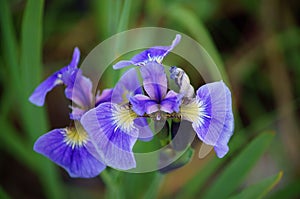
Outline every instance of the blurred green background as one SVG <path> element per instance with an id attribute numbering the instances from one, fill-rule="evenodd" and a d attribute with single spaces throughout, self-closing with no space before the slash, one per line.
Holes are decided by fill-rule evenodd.
<path id="1" fill-rule="evenodd" d="M 72 0 L 35 0 L 0 0 L 1 43 L 0 70 L 0 198 L 110 198 L 260 198 L 300 198 L 300 156 L 298 152 L 300 148 L 299 122 L 300 70 L 300 2 L 296 0 L 285 1 L 281 0 L 147 0 L 102 0 L 98 1 Z M 199 159 L 196 154 L 190 163 L 179 169 L 164 175 L 157 173 L 138 174 L 118 173 L 108 168 L 109 178 L 79 179 L 71 179 L 65 171 L 32 150 L 33 143 L 41 135 L 54 128 L 66 127 L 69 123 L 68 114 L 68 102 L 64 97 L 63 88 L 57 88 L 48 95 L 46 108 L 39 108 L 31 105 L 27 99 L 35 87 L 50 74 L 69 63 L 74 46 L 81 48 L 83 58 L 99 43 L 115 33 L 128 29 L 149 26 L 162 27 L 177 30 L 194 38 L 206 49 L 218 66 L 224 79 L 231 88 L 234 103 L 236 126 L 234 135 L 230 143 L 230 153 L 223 159 L 216 159 L 214 152 L 204 159 Z M 193 145 L 197 153 L 201 143 L 197 140 Z"/>

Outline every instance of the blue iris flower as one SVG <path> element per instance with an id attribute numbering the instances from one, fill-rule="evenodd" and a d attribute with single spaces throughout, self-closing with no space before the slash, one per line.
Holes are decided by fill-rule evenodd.
<path id="1" fill-rule="evenodd" d="M 145 113 L 150 114 L 157 112 L 160 118 L 160 111 L 167 113 L 179 112 L 179 109 L 181 101 L 182 95 L 180 95 L 171 90 L 167 92 L 168 86 L 167 77 L 164 71 L 164 67 L 162 65 L 155 62 L 148 62 L 145 66 L 141 67 L 140 71 L 143 78 L 143 86 L 148 95 L 138 94 L 130 98 L 130 101 L 132 105 L 132 109 L 140 116 L 144 115 Z"/>
<path id="2" fill-rule="evenodd" d="M 111 97 L 111 101 L 100 104 L 96 107 L 90 110 L 81 118 L 81 122 L 91 138 L 96 149 L 93 154 L 100 159 L 108 166 L 118 169 L 127 170 L 136 167 L 136 164 L 133 152 L 133 147 L 138 138 L 139 139 L 149 141 L 152 137 L 152 133 L 145 118 L 139 118 L 137 114 L 132 110 L 128 103 L 130 97 L 142 93 L 136 69 L 130 69 L 123 75 L 115 87 Z"/>
<path id="3" fill-rule="evenodd" d="M 170 77 L 175 80 L 180 89 L 179 92 L 184 95 L 180 109 L 180 114 L 182 119 L 192 122 L 192 126 L 200 140 L 204 142 L 205 144 L 213 146 L 218 157 L 221 158 L 226 155 L 229 150 L 228 144 L 229 140 L 233 133 L 234 125 L 234 120 L 232 110 L 231 92 L 230 91 L 223 81 L 209 83 L 202 86 L 196 91 L 196 97 L 194 93 L 194 88 L 190 85 L 190 81 L 187 75 L 182 69 L 175 67 L 170 67 Z"/>
<path id="4" fill-rule="evenodd" d="M 123 60 L 119 62 L 114 65 L 113 66 L 114 69 L 120 69 L 130 65 L 141 66 L 143 66 L 150 62 L 152 62 L 161 63 L 165 56 L 179 43 L 181 39 L 181 35 L 177 34 L 175 38 L 170 46 L 155 46 L 143 51 L 140 53 L 136 55 L 130 60 Z"/>
<path id="5" fill-rule="evenodd" d="M 133 148 L 137 140 L 148 141 L 152 139 L 153 135 L 146 118 L 155 118 L 156 120 L 172 118 L 179 118 L 191 122 L 192 126 L 200 140 L 209 145 L 213 146 L 218 157 L 222 157 L 227 154 L 229 140 L 233 133 L 234 121 L 232 110 L 230 91 L 223 81 L 209 83 L 202 86 L 195 91 L 191 84 L 188 76 L 182 69 L 175 67 L 170 67 L 170 79 L 173 79 L 179 88 L 178 93 L 168 88 L 168 78 L 161 63 L 164 57 L 179 43 L 181 36 L 177 35 L 170 46 L 155 46 L 138 54 L 128 61 L 120 61 L 112 67 L 118 69 L 131 65 L 141 66 L 137 69 L 133 67 L 124 73 L 113 89 L 105 89 L 93 96 L 91 80 L 83 75 L 81 70 L 77 67 L 80 56 L 79 48 L 74 49 L 73 58 L 69 64 L 53 74 L 37 87 L 28 100 L 38 106 L 44 105 L 46 94 L 58 85 L 65 85 L 65 96 L 72 101 L 70 119 L 78 125 L 53 130 L 43 135 L 35 142 L 34 149 L 65 169 L 71 177 L 79 177 L 88 178 L 96 176 L 108 166 L 117 169 L 126 170 L 136 168 L 136 163 Z M 142 83 L 139 79 L 139 72 L 142 78 Z"/>
<path id="6" fill-rule="evenodd" d="M 77 177 L 88 178 L 96 176 L 107 167 L 100 159 L 98 159 L 90 152 L 94 147 L 87 133 L 79 123 L 78 128 L 70 127 L 55 129 L 41 136 L 34 144 L 34 150 L 39 153 L 47 157 L 57 164 L 63 167 L 68 172 L 71 177 Z M 93 106 L 93 101 L 100 103 L 111 99 L 111 89 L 104 90 L 101 96 L 99 93 L 95 96 L 92 95 L 92 82 L 82 74 L 81 70 L 77 68 L 78 62 L 79 62 L 80 52 L 78 48 L 75 48 L 71 63 L 53 74 L 38 86 L 30 97 L 29 100 L 33 103 L 39 106 L 44 104 L 46 94 L 52 90 L 56 86 L 62 84 L 66 85 L 65 92 L 66 97 L 73 102 L 72 111 L 70 115 L 70 119 L 75 120 L 79 120 L 83 114 Z"/>
<path id="7" fill-rule="evenodd" d="M 128 61 L 120 61 L 113 66 L 114 70 L 131 65 L 141 66 L 140 71 L 143 78 L 143 85 L 144 89 L 148 95 L 138 94 L 131 97 L 130 102 L 132 106 L 132 110 L 139 116 L 148 116 L 153 113 L 157 113 L 157 119 L 160 119 L 161 115 L 160 112 L 170 113 L 174 116 L 192 122 L 192 126 L 200 140 L 206 144 L 213 146 L 218 157 L 223 157 L 229 151 L 228 144 L 229 140 L 233 133 L 234 125 L 234 120 L 232 110 L 231 94 L 230 91 L 223 81 L 215 82 L 206 84 L 199 88 L 196 93 L 187 75 L 182 69 L 175 67 L 170 67 L 170 78 L 174 79 L 179 88 L 178 94 L 171 90 L 167 92 L 168 88 L 168 82 L 163 67 L 161 63 L 164 57 L 180 42 L 181 36 L 177 34 L 171 46 L 157 46 L 146 50 L 138 54 Z"/>

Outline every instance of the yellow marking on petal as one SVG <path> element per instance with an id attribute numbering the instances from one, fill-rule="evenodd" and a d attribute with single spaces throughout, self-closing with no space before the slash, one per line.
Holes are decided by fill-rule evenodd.
<path id="1" fill-rule="evenodd" d="M 77 146 L 81 147 L 82 146 L 88 141 L 88 136 L 86 132 L 83 128 L 83 127 L 74 128 L 76 127 L 70 127 L 65 129 L 66 130 L 65 139 L 66 144 L 71 146 L 73 150 L 74 149 L 76 145 Z"/>
<path id="2" fill-rule="evenodd" d="M 122 95 L 122 103 L 128 103 L 127 95 L 131 94 L 130 93 L 129 90 L 127 90 L 125 86 L 123 86 L 124 90 L 123 94 Z"/>
<path id="3" fill-rule="evenodd" d="M 180 113 L 183 118 L 196 124 L 197 126 L 203 124 L 204 117 L 210 118 L 210 116 L 206 115 L 205 112 L 205 108 L 203 102 L 195 99 L 187 103 L 183 103 L 180 108 Z"/>
<path id="4" fill-rule="evenodd" d="M 114 131 L 116 131 L 119 127 L 122 131 L 127 132 L 128 132 L 135 128 L 133 124 L 134 124 L 133 120 L 137 118 L 137 114 L 133 112 L 133 111 L 128 108 L 124 106 L 115 105 L 114 107 L 115 109 L 113 112 L 113 118 L 115 122 L 116 126 L 117 125 Z"/>

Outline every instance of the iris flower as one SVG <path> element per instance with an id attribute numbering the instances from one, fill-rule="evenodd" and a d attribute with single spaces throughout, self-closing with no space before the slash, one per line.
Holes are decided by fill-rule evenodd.
<path id="1" fill-rule="evenodd" d="M 164 67 L 162 65 L 155 62 L 150 62 L 144 66 L 140 69 L 143 80 L 143 86 L 145 90 L 149 96 L 140 94 L 138 94 L 130 98 L 130 101 L 132 105 L 132 109 L 139 115 L 141 116 L 145 114 L 150 114 L 158 112 L 158 117 L 160 117 L 160 111 L 162 112 L 169 113 L 178 112 L 181 101 L 182 95 L 178 95 L 178 94 L 171 90 L 167 92 L 168 86 L 167 77 L 164 71 Z"/>
<path id="2" fill-rule="evenodd" d="M 222 157 L 227 154 L 229 149 L 227 144 L 233 133 L 234 125 L 234 121 L 231 102 L 231 95 L 230 91 L 223 81 L 208 83 L 199 88 L 196 92 L 190 82 L 188 75 L 182 69 L 175 67 L 170 67 L 170 78 L 174 79 L 179 88 L 179 95 L 170 89 L 167 93 L 168 87 L 168 82 L 163 67 L 161 63 L 164 57 L 180 42 L 181 36 L 177 34 L 171 46 L 156 46 L 148 49 L 136 55 L 130 61 L 121 61 L 115 64 L 112 68 L 117 69 L 132 65 L 140 66 L 140 71 L 143 78 L 143 85 L 144 89 L 148 95 L 138 94 L 130 98 L 130 102 L 132 106 L 132 110 L 139 116 L 150 117 L 152 113 L 156 113 L 156 119 L 160 119 L 162 112 L 169 113 L 168 117 L 175 117 L 192 122 L 192 126 L 200 140 L 206 144 L 213 146 L 218 157 Z"/>
<path id="3" fill-rule="evenodd" d="M 76 127 L 70 127 L 55 129 L 45 134 L 38 138 L 34 145 L 34 150 L 39 153 L 47 157 L 57 164 L 64 168 L 68 172 L 71 177 L 77 177 L 88 178 L 96 176 L 107 167 L 101 160 L 94 157 L 89 151 L 94 148 L 88 135 L 80 124 Z M 39 106 L 44 104 L 46 94 L 52 90 L 56 86 L 62 84 L 66 85 L 65 94 L 67 98 L 73 101 L 72 112 L 70 115 L 70 119 L 74 120 L 78 120 L 92 105 L 94 98 L 92 94 L 92 84 L 90 80 L 82 75 L 81 70 L 77 68 L 78 62 L 79 62 L 80 52 L 78 48 L 75 47 L 71 63 L 53 74 L 38 86 L 30 97 L 29 100 L 33 103 Z M 102 101 L 109 100 L 110 90 L 106 90 L 102 95 L 96 95 L 96 102 L 98 103 Z"/>
<path id="4" fill-rule="evenodd" d="M 190 85 L 188 77 L 182 69 L 174 67 L 171 67 L 170 71 L 172 80 L 173 78 L 180 89 L 180 93 L 184 94 L 183 100 L 180 109 L 180 114 L 182 119 L 192 122 L 192 126 L 200 140 L 204 142 L 205 144 L 213 146 L 218 157 L 221 158 L 229 152 L 228 142 L 233 133 L 234 121 L 232 110 L 231 94 L 230 91 L 223 81 L 220 81 L 206 84 L 200 87 L 196 92 L 196 96 L 191 92 L 195 89 Z"/>
<path id="5" fill-rule="evenodd" d="M 136 167 L 136 164 L 133 152 L 133 146 L 139 137 L 146 139 L 151 138 L 152 134 L 146 122 L 145 118 L 138 118 L 137 114 L 131 109 L 128 103 L 128 98 L 129 98 L 142 92 L 139 82 L 136 70 L 135 69 L 131 69 L 125 73 L 117 84 L 113 92 L 110 102 L 105 102 L 90 110 L 81 118 L 81 122 L 91 138 L 96 149 L 93 154 L 100 159 L 108 166 L 118 169 L 127 170 Z"/>
<path id="6" fill-rule="evenodd" d="M 70 64 L 54 73 L 37 87 L 28 100 L 38 106 L 43 106 L 48 92 L 58 85 L 65 85 L 65 95 L 72 103 L 70 117 L 72 125 L 70 127 L 55 129 L 41 136 L 34 144 L 34 149 L 65 169 L 71 177 L 77 177 L 88 178 L 96 176 L 108 166 L 117 169 L 126 170 L 136 168 L 136 163 L 133 148 L 137 140 L 150 141 L 153 135 L 147 123 L 147 118 L 158 120 L 176 118 L 191 122 L 193 128 L 200 140 L 209 145 L 213 146 L 218 157 L 223 157 L 229 151 L 228 142 L 233 133 L 234 121 L 232 110 L 230 91 L 223 81 L 214 82 L 206 84 L 197 89 L 196 94 L 188 76 L 181 68 L 171 67 L 170 76 L 179 87 L 178 93 L 169 89 L 167 76 L 162 61 L 167 54 L 180 42 L 181 36 L 177 35 L 170 46 L 156 46 L 143 51 L 130 60 L 117 62 L 112 68 L 118 69 L 131 65 L 140 66 L 136 68 L 132 68 L 124 73 L 114 88 L 105 90 L 93 96 L 92 89 L 92 83 L 89 78 L 85 77 L 77 66 L 79 61 L 80 53 L 78 48 L 74 49 L 73 57 Z M 138 75 L 140 72 L 142 79 L 141 84 Z"/>

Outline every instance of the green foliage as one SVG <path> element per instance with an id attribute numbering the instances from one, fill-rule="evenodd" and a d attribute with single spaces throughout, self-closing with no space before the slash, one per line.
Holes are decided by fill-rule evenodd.
<path id="1" fill-rule="evenodd" d="M 28 102 L 28 97 L 34 89 L 45 77 L 46 71 L 42 63 L 51 64 L 57 55 L 49 53 L 68 45 L 64 40 L 74 32 L 83 31 L 77 39 L 88 38 L 82 45 L 84 55 L 100 42 L 116 33 L 132 28 L 144 26 L 159 26 L 177 30 L 191 36 L 203 46 L 217 65 L 225 81 L 232 88 L 235 109 L 236 131 L 230 145 L 230 153 L 223 159 L 212 158 L 194 172 L 194 176 L 176 191 L 176 199 L 191 198 L 258 198 L 265 197 L 274 199 L 281 198 L 296 198 L 299 194 L 299 167 L 296 163 L 297 158 L 290 150 L 299 144 L 299 140 L 292 132 L 298 132 L 300 126 L 292 121 L 298 121 L 299 113 L 294 110 L 299 110 L 300 78 L 300 61 L 299 54 L 300 50 L 299 23 L 294 12 L 298 8 L 293 4 L 280 7 L 278 1 L 273 0 L 268 4 L 258 1 L 242 0 L 229 4 L 223 1 L 159 0 L 142 1 L 134 0 L 74 1 L 49 1 L 38 0 L 16 1 L 0 0 L 1 51 L 0 96 L 0 153 L 6 153 L 3 157 L 10 156 L 33 173 L 23 175 L 35 175 L 39 181 L 43 196 L 47 198 L 66 198 L 67 186 L 79 186 L 74 179 L 63 180 L 54 164 L 32 150 L 33 143 L 38 137 L 50 129 L 45 108 L 36 107 Z M 101 174 L 107 198 L 143 198 L 148 199 L 160 197 L 161 189 L 165 177 L 173 173 L 161 174 L 157 172 L 134 174 L 108 169 Z M 278 171 L 284 171 L 242 189 L 243 183 L 267 148 Z M 109 68 L 102 83 L 106 87 L 113 87 L 122 72 Z M 161 146 L 158 134 L 151 143 L 138 142 L 134 150 L 145 152 Z M 83 189 L 78 191 L 78 198 L 86 196 L 102 199 L 103 189 L 97 188 L 95 192 Z M 192 149 L 186 152 L 173 166 L 178 167 L 190 161 L 193 153 Z M 1 180 L 0 198 L 9 198 L 14 196 Z M 277 73 L 280 67 L 287 76 L 286 80 L 279 78 Z M 275 53 L 268 53 L 268 46 L 276 43 Z M 282 186 L 268 195 L 266 194 L 280 182 Z M 271 131 L 276 131 L 276 136 L 270 133 L 261 133 L 257 136 L 258 132 Z M 280 91 L 288 91 L 289 95 L 281 96 Z M 276 147 L 268 147 L 273 138 Z M 166 193 L 171 199 L 175 193 Z M 290 129 L 291 124 L 295 125 L 295 129 Z M 285 180 L 281 182 L 283 172 Z M 90 191 L 90 194 L 85 195 L 85 191 Z M 252 142 L 247 141 L 255 136 Z M 54 41 L 58 43 L 50 45 Z M 285 123 L 287 119 L 291 123 Z M 96 186 L 101 187 L 100 183 Z"/>
<path id="2" fill-rule="evenodd" d="M 248 145 L 246 147 L 239 155 L 235 157 L 223 171 L 210 188 L 208 189 L 203 198 L 218 198 L 221 196 L 226 198 L 227 197 L 236 190 L 251 169 L 259 159 L 267 147 L 270 143 L 272 138 L 273 138 L 273 134 L 269 133 L 264 133 L 259 136 L 253 141 Z"/>
<path id="3" fill-rule="evenodd" d="M 0 198 L 3 199 L 10 199 L 9 195 L 4 191 L 2 187 L 0 187 Z"/>
<path id="4" fill-rule="evenodd" d="M 273 176 L 267 178 L 255 184 L 250 186 L 245 189 L 240 193 L 232 197 L 229 198 L 231 199 L 238 199 L 242 198 L 245 199 L 260 198 L 264 197 L 272 188 L 278 184 L 282 177 L 283 173 L 284 172 L 279 172 L 279 173 Z"/>

